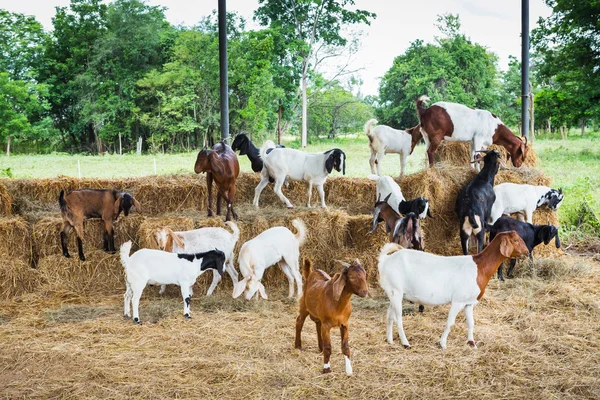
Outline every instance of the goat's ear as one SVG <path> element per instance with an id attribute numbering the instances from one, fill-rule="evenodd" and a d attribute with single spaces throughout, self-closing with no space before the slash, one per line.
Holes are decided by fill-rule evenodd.
<path id="1" fill-rule="evenodd" d="M 380 208 L 379 206 L 375 208 L 373 219 L 373 222 L 371 230 L 368 232 L 370 233 L 374 232 L 377 227 L 379 220 Z M 386 226 L 387 228 L 387 225 Z"/>
<path id="2" fill-rule="evenodd" d="M 327 159 L 326 158 L 325 165 L 326 169 L 328 173 L 331 173 L 333 169 L 334 165 L 334 158 L 333 153 L 332 151 Z"/>
<path id="3" fill-rule="evenodd" d="M 142 213 L 142 208 L 139 202 L 134 198 L 131 199 L 133 199 L 133 203 L 135 208 L 138 213 Z"/>
<path id="4" fill-rule="evenodd" d="M 151 246 L 156 249 L 160 248 L 159 247 L 159 245 L 157 239 L 158 230 L 156 230 L 150 237 Z"/>
<path id="5" fill-rule="evenodd" d="M 244 291 L 246 287 L 249 277 L 246 278 L 234 284 L 234 288 L 232 297 L 235 298 L 239 297 Z"/>
<path id="6" fill-rule="evenodd" d="M 561 247 L 558 231 L 558 229 L 555 236 L 555 245 L 557 249 Z"/>
<path id="7" fill-rule="evenodd" d="M 511 258 L 512 253 L 513 251 L 513 247 L 508 236 L 509 235 L 503 235 L 501 240 L 500 247 L 500 252 L 504 257 Z"/>
<path id="8" fill-rule="evenodd" d="M 266 293 L 265 289 L 262 283 L 259 283 L 258 290 L 261 297 L 266 300 L 268 299 L 268 297 Z"/>
<path id="9" fill-rule="evenodd" d="M 169 228 L 167 228 L 167 230 L 168 234 L 177 245 L 182 248 L 185 248 L 185 245 L 181 238 L 177 235 Z"/>
<path id="10" fill-rule="evenodd" d="M 114 204 L 113 209 L 113 216 L 116 216 L 120 211 L 122 199 L 122 195 L 118 195 L 118 197 Z"/>
<path id="11" fill-rule="evenodd" d="M 334 301 L 339 301 L 342 292 L 346 284 L 347 278 L 347 269 L 345 268 L 343 272 L 335 274 L 333 278 L 332 277 L 333 285 L 333 293 Z"/>
<path id="12" fill-rule="evenodd" d="M 427 210 L 427 216 L 433 219 L 434 218 L 430 211 L 431 209 L 430 205 Z"/>
<path id="13" fill-rule="evenodd" d="M 341 156 L 342 168 L 343 175 L 345 175 L 346 161 L 346 155 L 343 151 L 339 151 L 341 152 Z"/>

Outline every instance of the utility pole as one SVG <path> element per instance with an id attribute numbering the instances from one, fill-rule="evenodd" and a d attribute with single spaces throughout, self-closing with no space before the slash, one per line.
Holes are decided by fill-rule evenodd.
<path id="1" fill-rule="evenodd" d="M 227 47 L 226 7 L 226 0 L 218 0 L 218 16 L 219 38 L 219 54 L 220 76 L 220 89 L 221 135 L 221 139 L 225 139 L 229 137 L 229 115 L 228 92 L 228 70 Z"/>
<path id="2" fill-rule="evenodd" d="M 521 61 L 522 65 L 521 72 L 521 89 L 522 93 L 521 97 L 522 105 L 521 109 L 522 123 L 522 135 L 529 139 L 529 0 L 522 0 L 522 54 Z"/>

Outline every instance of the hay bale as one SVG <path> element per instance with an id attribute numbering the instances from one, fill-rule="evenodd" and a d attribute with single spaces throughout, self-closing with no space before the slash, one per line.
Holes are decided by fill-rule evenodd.
<path id="1" fill-rule="evenodd" d="M 207 210 L 207 190 L 204 181 L 193 175 L 172 175 L 168 176 L 154 177 L 136 182 L 134 196 L 140 203 L 145 213 L 153 215 L 189 209 Z M 213 190 L 213 196 L 216 196 L 216 190 Z"/>
<path id="2" fill-rule="evenodd" d="M 194 229 L 194 222 L 192 218 L 184 217 L 164 217 L 162 218 L 147 218 L 140 224 L 138 233 L 139 237 L 139 248 L 157 248 L 156 243 L 153 239 L 154 234 L 158 228 L 164 227 L 168 227 L 175 231 L 185 231 Z"/>
<path id="3" fill-rule="evenodd" d="M 434 158 L 435 163 L 441 162 L 447 165 L 462 166 L 470 165 L 471 158 L 469 146 L 469 142 L 463 142 L 443 141 L 436 151 Z M 530 167 L 536 167 L 538 163 L 538 158 L 532 146 L 529 146 L 528 153 L 523 165 Z M 500 154 L 502 160 L 507 160 L 508 151 L 504 147 L 497 145 L 488 146 L 488 149 L 496 149 Z M 509 161 L 507 164 L 511 164 Z"/>
<path id="4" fill-rule="evenodd" d="M 31 234 L 31 226 L 22 217 L 12 217 L 8 218 L 0 218 L 0 260 L 19 260 L 30 265 L 32 261 L 33 257 Z"/>
<path id="5" fill-rule="evenodd" d="M 22 260 L 9 258 L 2 255 L 0 257 L 3 261 L 0 270 L 0 298 L 5 299 L 11 299 L 22 294 L 34 292 L 40 284 L 40 278 L 39 271 L 32 268 L 30 263 Z"/>
<path id="6" fill-rule="evenodd" d="M 378 282 L 378 258 L 381 247 L 388 242 L 388 236 L 385 232 L 384 224 L 381 222 L 373 233 L 368 233 L 371 228 L 373 219 L 372 215 L 349 216 L 344 242 L 345 248 L 337 258 L 347 262 L 351 262 L 357 257 L 367 272 L 367 279 L 370 283 L 374 283 Z"/>
<path id="7" fill-rule="evenodd" d="M 60 239 L 60 234 L 63 224 L 62 218 L 54 217 L 46 217 L 39 220 L 33 224 L 33 240 L 35 261 L 51 255 L 62 254 Z M 138 231 L 145 218 L 141 214 L 133 213 L 126 217 L 122 216 L 113 224 L 115 233 L 115 247 L 118 248 L 123 243 L 130 240 L 133 242 L 134 249 L 139 248 L 140 239 Z M 84 252 L 87 258 L 87 252 L 94 250 L 103 249 L 104 222 L 100 219 L 90 219 L 84 221 Z M 67 245 L 72 256 L 77 256 L 76 234 L 73 229 L 68 236 L 68 241 Z"/>
<path id="8" fill-rule="evenodd" d="M 12 196 L 7 189 L 5 185 L 0 183 L 0 216 L 9 216 L 12 214 L 12 210 L 13 200 Z"/>
<path id="9" fill-rule="evenodd" d="M 113 294 L 122 294 L 125 288 L 124 269 L 120 261 L 118 254 L 112 255 L 101 250 L 87 251 L 86 261 L 82 262 L 76 257 L 66 258 L 61 255 L 55 254 L 39 259 L 38 266 L 42 290 L 52 293 L 72 293 L 89 295 L 94 294 L 108 295 Z"/>

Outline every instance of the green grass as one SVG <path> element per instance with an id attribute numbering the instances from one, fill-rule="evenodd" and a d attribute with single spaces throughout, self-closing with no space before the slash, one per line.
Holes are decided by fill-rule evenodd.
<path id="1" fill-rule="evenodd" d="M 534 147 L 541 161 L 541 169 L 552 178 L 552 187 L 562 187 L 566 194 L 564 202 L 559 212 L 564 227 L 577 224 L 582 215 L 582 206 L 585 211 L 583 221 L 588 223 L 595 231 L 600 232 L 600 227 L 592 214 L 600 215 L 600 141 L 600 132 L 587 133 L 585 137 L 572 133 L 567 140 L 563 141 L 555 136 L 551 138 L 537 137 Z M 15 178 L 40 178 L 64 175 L 78 177 L 78 162 L 80 163 L 82 177 L 100 177 L 104 178 L 154 175 L 154 161 L 156 161 L 156 174 L 193 173 L 196 152 L 190 153 L 145 155 L 139 156 L 134 154 L 93 156 L 59 154 L 43 155 L 14 155 L 9 158 L 0 155 L 0 176 L 11 176 Z M 347 154 L 346 176 L 355 177 L 366 177 L 370 172 L 368 160 L 370 154 L 366 136 L 360 135 L 336 138 L 335 141 L 322 139 L 309 144 L 307 151 L 316 152 L 328 150 L 335 147 L 340 148 Z M 425 145 L 419 145 L 408 159 L 407 165 L 408 173 L 413 173 L 425 167 Z M 383 174 L 395 176 L 399 174 L 399 156 L 393 154 L 385 157 L 381 165 Z M 250 164 L 246 156 L 239 158 L 242 171 L 251 172 Z M 289 140 L 284 143 L 289 147 L 298 148 L 300 143 L 296 140 Z M 334 172 L 334 176 L 340 173 Z"/>

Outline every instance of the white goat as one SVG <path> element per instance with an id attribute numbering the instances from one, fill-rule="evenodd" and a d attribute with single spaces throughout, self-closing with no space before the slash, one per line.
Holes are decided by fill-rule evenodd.
<path id="1" fill-rule="evenodd" d="M 390 251 L 401 249 L 399 245 L 392 243 L 387 244 L 382 248 L 379 258 L 379 283 L 391 301 L 387 314 L 387 341 L 393 345 L 392 331 L 394 322 L 397 323 L 401 342 L 405 348 L 411 348 L 404 332 L 402 322 L 402 299 L 423 305 L 433 306 L 451 303 L 446 327 L 440 339 L 440 346 L 445 349 L 448 335 L 458 313 L 464 309 L 468 328 L 468 344 L 476 348 L 473 336 L 474 324 L 473 307 L 483 295 L 487 284 L 505 258 L 517 257 L 528 252 L 526 245 L 515 231 L 499 233 L 482 252 L 474 256 L 463 256 L 445 257 L 414 250 L 401 250 L 389 256 Z"/>
<path id="2" fill-rule="evenodd" d="M 375 164 L 377 169 L 377 174 L 381 177 L 381 172 L 380 165 L 385 154 L 392 153 L 399 154 L 400 160 L 401 171 L 400 175 L 404 175 L 405 171 L 407 157 L 411 154 L 415 145 L 419 142 L 422 137 L 419 125 L 408 130 L 398 130 L 385 125 L 379 125 L 372 129 L 372 126 L 378 122 L 375 118 L 365 122 L 364 130 L 369 139 L 369 146 L 371 151 L 371 155 L 369 161 L 371 172 L 375 175 Z"/>
<path id="3" fill-rule="evenodd" d="M 245 278 L 234 285 L 233 297 L 237 298 L 245 291 L 245 297 L 248 301 L 256 294 L 257 300 L 259 292 L 263 299 L 267 299 L 267 295 L 261 281 L 265 270 L 277 262 L 288 279 L 289 287 L 289 298 L 294 296 L 294 279 L 296 282 L 298 299 L 302 294 L 302 278 L 299 271 L 299 248 L 303 243 L 306 237 L 306 225 L 299 219 L 293 219 L 292 224 L 298 232 L 294 235 L 287 227 L 274 227 L 267 230 L 242 245 L 238 258 L 240 272 Z"/>
<path id="4" fill-rule="evenodd" d="M 298 181 L 305 181 L 309 183 L 307 207 L 311 207 L 310 203 L 313 184 L 317 187 L 321 200 L 321 206 L 326 209 L 325 195 L 323 187 L 328 175 L 335 168 L 338 172 L 342 171 L 345 175 L 345 153 L 339 149 L 334 149 L 321 153 L 312 154 L 289 148 L 274 148 L 267 154 L 265 144 L 261 149 L 261 157 L 263 161 L 263 168 L 261 172 L 261 180 L 255 190 L 253 205 L 258 207 L 260 194 L 268 184 L 270 175 L 275 180 L 273 190 L 289 209 L 294 207 L 283 194 L 281 188 L 286 179 Z"/>
<path id="5" fill-rule="evenodd" d="M 239 238 L 240 232 L 236 222 L 228 221 L 224 223 L 231 229 L 233 233 L 218 227 L 209 227 L 186 231 L 174 232 L 167 227 L 158 228 L 155 233 L 154 238 L 159 249 L 169 252 L 178 253 L 198 253 L 216 249 L 224 252 L 226 256 L 225 270 L 231 278 L 234 284 L 238 282 L 238 274 L 234 265 L 234 248 Z M 222 278 L 218 272 L 213 270 L 213 279 L 206 296 L 210 296 Z M 163 294 L 166 286 L 162 284 L 159 294 Z M 190 291 L 193 296 L 193 291 L 191 287 Z"/>
<path id="6" fill-rule="evenodd" d="M 179 284 L 184 302 L 184 316 L 189 319 L 191 297 L 190 288 L 204 271 L 208 269 L 216 269 L 221 275 L 223 271 L 223 265 L 225 261 L 225 254 L 219 250 L 212 250 L 207 252 L 192 254 L 176 254 L 153 249 L 142 249 L 129 256 L 132 244 L 130 240 L 121 246 L 120 251 L 121 262 L 125 269 L 126 281 L 126 291 L 124 297 L 124 315 L 129 318 L 131 314 L 130 304 L 133 306 L 133 321 L 139 324 L 139 301 L 143 291 L 147 284 Z"/>
<path id="7" fill-rule="evenodd" d="M 525 215 L 525 221 L 529 223 L 533 223 L 533 211 L 545 204 L 552 210 L 557 210 L 560 206 L 564 198 L 562 189 L 557 190 L 544 186 L 537 186 L 525 184 L 504 183 L 495 186 L 493 188 L 496 195 L 496 199 L 492 207 L 489 220 L 490 224 L 494 224 L 503 214 L 508 215 L 512 213 L 519 213 Z"/>

